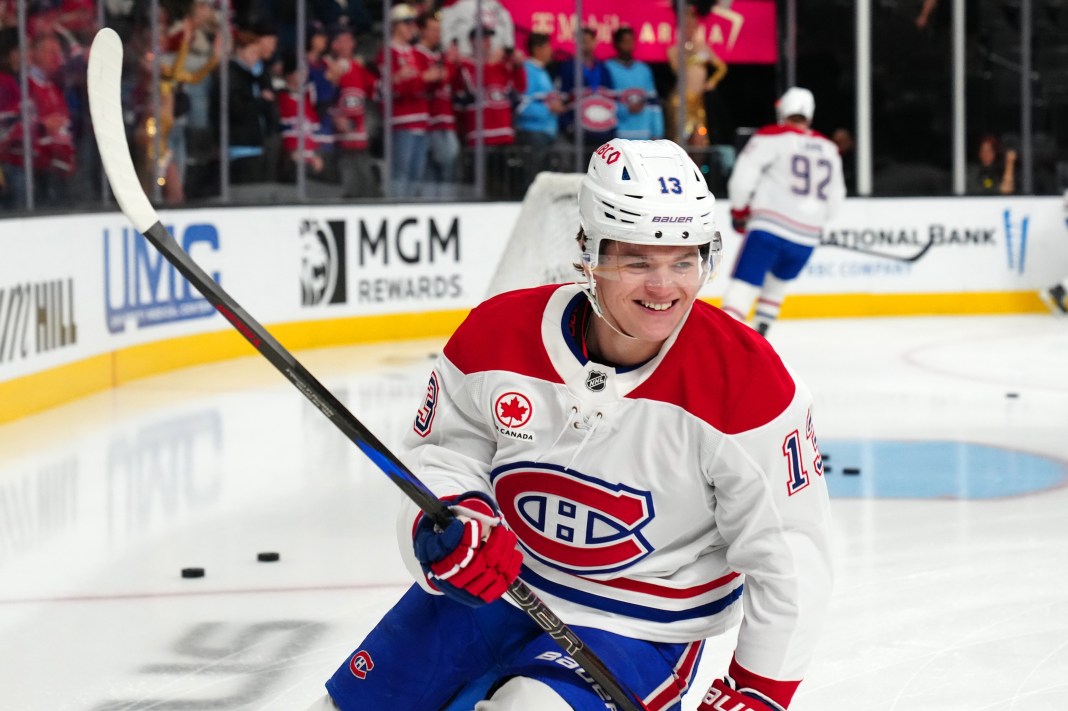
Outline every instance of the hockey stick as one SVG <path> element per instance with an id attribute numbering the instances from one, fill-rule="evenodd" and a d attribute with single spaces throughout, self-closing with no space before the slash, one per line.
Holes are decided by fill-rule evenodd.
<path id="1" fill-rule="evenodd" d="M 168 230 L 163 226 L 137 178 L 127 143 L 120 96 L 120 87 L 123 51 L 121 40 L 113 30 L 104 27 L 97 33 L 90 51 L 87 79 L 91 118 L 106 175 L 122 211 L 134 226 L 216 309 L 244 337 L 302 393 L 417 505 L 440 526 L 445 527 L 453 517 L 452 512 L 323 385 L 182 250 Z M 525 583 L 518 579 L 509 587 L 508 594 L 565 652 L 581 665 L 611 700 L 608 707 L 629 711 L 643 711 L 643 705 L 617 681 L 601 660 L 547 607 Z"/>
<path id="2" fill-rule="evenodd" d="M 929 240 L 918 253 L 910 256 L 904 256 L 878 251 L 843 243 L 833 242 L 822 243 L 818 246 L 825 247 L 835 247 L 851 251 L 857 252 L 864 255 L 907 263 L 912 263 L 918 261 L 933 245 L 933 240 Z"/>

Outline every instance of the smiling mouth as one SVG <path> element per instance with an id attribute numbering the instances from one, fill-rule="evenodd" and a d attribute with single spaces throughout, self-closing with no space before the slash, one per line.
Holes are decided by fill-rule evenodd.
<path id="1" fill-rule="evenodd" d="M 671 300 L 673 301 L 665 302 L 637 301 L 644 309 L 652 311 L 659 312 L 667 311 L 677 303 L 677 300 Z"/>

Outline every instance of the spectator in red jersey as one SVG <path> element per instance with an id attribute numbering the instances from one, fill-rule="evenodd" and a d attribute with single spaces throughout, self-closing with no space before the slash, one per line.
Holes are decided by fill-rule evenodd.
<path id="1" fill-rule="evenodd" d="M 451 198 L 456 196 L 457 167 L 460 149 L 453 106 L 453 94 L 452 87 L 459 68 L 459 52 L 455 44 L 443 50 L 441 46 L 441 22 L 437 15 L 422 15 L 419 20 L 420 38 L 415 47 L 420 60 L 429 99 L 427 181 L 425 186 L 428 197 Z"/>
<path id="2" fill-rule="evenodd" d="M 513 107 L 527 87 L 522 53 L 493 48 L 493 28 L 483 27 L 481 46 L 477 41 L 478 27 L 471 31 L 472 44 L 480 51 L 484 61 L 482 88 L 478 87 L 476 58 L 464 58 L 454 87 L 457 104 L 463 107 L 461 129 L 466 145 L 472 146 L 481 138 L 487 148 L 488 185 L 491 194 L 503 197 L 508 192 L 507 155 L 501 147 L 514 144 Z M 482 125 L 480 130 L 477 120 L 477 113 L 480 103 L 482 107 Z"/>
<path id="3" fill-rule="evenodd" d="M 298 164 L 303 161 L 310 176 L 317 177 L 323 174 L 326 164 L 321 152 L 322 147 L 329 137 L 322 134 L 318 113 L 313 98 L 314 90 L 299 67 L 295 56 L 287 55 L 282 59 L 285 87 L 277 93 L 277 98 L 282 138 L 283 153 L 280 169 L 280 177 L 283 182 L 291 182 L 295 179 Z M 303 93 L 303 115 L 301 115 L 301 93 Z"/>
<path id="4" fill-rule="evenodd" d="M 391 78 L 390 85 L 384 92 L 391 101 L 392 113 L 390 126 L 392 141 L 392 154 L 390 158 L 391 183 L 388 194 L 392 197 L 413 197 L 419 194 L 425 171 L 427 154 L 428 101 L 425 82 L 413 44 L 416 34 L 416 12 L 408 5 L 403 3 L 392 7 L 389 16 L 392 28 L 391 40 L 388 48 Z M 386 77 L 384 53 L 380 52 L 377 60 L 379 75 Z"/>
<path id="5" fill-rule="evenodd" d="M 367 106 L 372 101 L 377 85 L 377 79 L 361 58 L 355 54 L 356 41 L 351 29 L 343 28 L 337 33 L 332 43 L 333 58 L 326 76 L 337 86 L 337 100 L 332 110 L 335 149 L 344 197 L 375 197 L 379 195 L 371 169 L 371 158 L 368 151 Z"/>
<path id="6" fill-rule="evenodd" d="M 21 115 L 21 91 L 18 77 L 20 58 L 17 31 L 13 28 L 4 28 L 0 33 L 0 207 L 7 209 L 20 209 L 25 207 L 26 193 L 25 170 L 23 160 L 23 129 Z"/>
<path id="7" fill-rule="evenodd" d="M 34 107 L 33 134 L 33 160 L 36 203 L 43 206 L 60 206 L 66 199 L 65 185 L 75 168 L 75 152 L 70 113 L 62 91 L 54 81 L 65 60 L 59 40 L 53 34 L 40 34 L 31 41 L 30 48 L 29 87 L 30 99 Z"/>

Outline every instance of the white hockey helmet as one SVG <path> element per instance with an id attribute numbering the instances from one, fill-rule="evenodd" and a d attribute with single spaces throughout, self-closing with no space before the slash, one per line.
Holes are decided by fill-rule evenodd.
<path id="1" fill-rule="evenodd" d="M 784 122 L 787 117 L 797 115 L 803 116 L 810 123 L 814 115 L 815 105 L 814 96 L 810 90 L 799 87 L 791 87 L 782 95 L 776 103 L 777 118 L 780 123 Z"/>
<path id="2" fill-rule="evenodd" d="M 708 246 L 703 252 L 711 259 L 722 247 L 713 219 L 714 199 L 700 170 L 686 152 L 672 141 L 614 139 L 602 145 L 593 155 L 579 189 L 579 222 L 585 237 L 584 262 L 595 267 L 603 239 L 647 245 Z"/>
<path id="3" fill-rule="evenodd" d="M 598 300 L 595 272 L 602 257 L 601 249 L 604 239 L 636 244 L 697 247 L 702 261 L 695 276 L 701 285 L 714 274 L 722 252 L 722 242 L 719 232 L 715 230 L 713 215 L 715 200 L 699 168 L 681 147 L 669 140 L 643 140 L 613 139 L 600 147 L 592 156 L 578 193 L 580 226 L 585 240 L 582 257 L 586 279 L 585 288 L 596 314 L 604 316 Z"/>

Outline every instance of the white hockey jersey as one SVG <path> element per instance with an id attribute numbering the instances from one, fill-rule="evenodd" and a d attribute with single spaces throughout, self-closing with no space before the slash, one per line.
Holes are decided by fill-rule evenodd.
<path id="1" fill-rule="evenodd" d="M 608 367 L 586 359 L 575 325 L 588 308 L 586 295 L 576 285 L 557 285 L 505 293 L 477 307 L 455 333 L 432 372 L 425 402 L 407 436 L 406 464 L 439 497 L 476 489 L 492 495 L 525 552 L 522 578 L 567 624 L 593 626 L 631 637 L 668 642 L 687 642 L 717 635 L 737 623 L 745 608 L 732 673 L 760 677 L 764 692 L 785 706 L 804 673 L 820 633 L 831 588 L 828 497 L 811 417 L 811 397 L 763 338 L 714 307 L 699 301 L 654 359 L 630 369 Z M 419 510 L 410 504 L 400 519 L 401 550 L 413 575 L 431 592 L 411 550 L 412 524 Z"/>
<path id="2" fill-rule="evenodd" d="M 731 208 L 739 210 L 749 207 L 752 213 L 746 229 L 766 231 L 783 238 L 809 246 L 818 245 L 823 227 L 839 209 L 845 198 L 846 192 L 841 161 L 836 144 L 815 131 L 780 125 L 772 125 L 761 129 L 751 137 L 735 163 L 728 185 Z"/>

